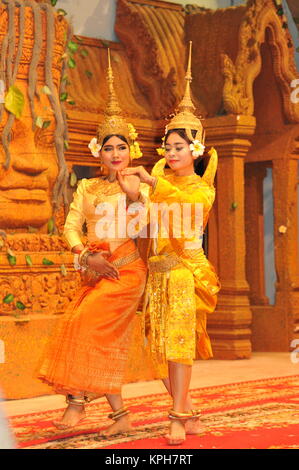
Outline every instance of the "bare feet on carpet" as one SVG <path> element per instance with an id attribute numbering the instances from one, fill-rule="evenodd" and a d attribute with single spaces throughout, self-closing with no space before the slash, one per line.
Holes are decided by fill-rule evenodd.
<path id="1" fill-rule="evenodd" d="M 104 431 L 100 433 L 101 436 L 106 437 L 112 436 L 118 434 L 125 433 L 130 431 L 133 429 L 130 422 L 129 417 L 126 415 L 117 420 Z"/>
<path id="2" fill-rule="evenodd" d="M 186 439 L 186 435 L 184 423 L 180 420 L 178 420 L 172 419 L 170 423 L 169 432 L 165 437 L 168 445 L 178 445 L 182 444 L 185 440 Z"/>
<path id="3" fill-rule="evenodd" d="M 58 429 L 65 430 L 74 427 L 86 417 L 84 406 L 72 405 L 70 403 L 66 409 L 63 416 L 61 420 L 59 420 L 53 421 L 53 423 Z"/>
<path id="4" fill-rule="evenodd" d="M 186 421 L 185 426 L 186 434 L 191 434 L 196 435 L 204 433 L 206 431 L 205 426 L 199 418 L 194 419 L 194 418 Z"/>

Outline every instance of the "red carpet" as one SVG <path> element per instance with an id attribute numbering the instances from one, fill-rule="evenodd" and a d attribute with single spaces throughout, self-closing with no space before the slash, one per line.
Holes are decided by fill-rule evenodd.
<path id="1" fill-rule="evenodd" d="M 198 436 L 188 436 L 186 442 L 178 448 L 185 449 L 299 449 L 299 375 L 286 377 L 275 378 L 196 389 L 191 392 L 195 406 L 202 409 L 202 420 L 206 427 L 205 434 Z M 168 422 L 166 415 L 171 403 L 167 394 L 160 394 L 132 398 L 126 401 L 130 409 L 134 430 L 126 435 L 118 436 L 105 440 L 97 434 L 112 422 L 106 417 L 110 411 L 106 402 L 102 399 L 87 406 L 87 418 L 72 432 L 58 431 L 51 422 L 62 415 L 62 410 L 57 410 L 14 416 L 10 420 L 20 448 L 39 449 L 117 449 L 172 449 L 177 447 L 168 447 L 164 438 Z"/>

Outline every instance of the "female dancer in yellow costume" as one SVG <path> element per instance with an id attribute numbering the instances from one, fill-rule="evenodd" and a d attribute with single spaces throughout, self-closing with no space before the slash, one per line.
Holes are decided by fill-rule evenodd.
<path id="1" fill-rule="evenodd" d="M 134 241 L 124 233 L 120 234 L 132 218 L 125 209 L 130 203 L 142 199 L 140 192 L 140 179 L 136 176 L 122 177 L 118 172 L 127 167 L 131 158 L 137 158 L 142 155 L 136 140 L 137 134 L 132 125 L 126 123 L 122 117 L 113 86 L 113 78 L 109 55 L 108 79 L 109 91 L 109 100 L 103 125 L 99 127 L 98 134 L 99 144 L 94 138 L 89 146 L 95 157 L 99 152 L 103 162 L 108 169 L 108 177 L 102 178 L 82 179 L 74 196 L 64 228 L 64 236 L 73 252 L 79 254 L 79 261 L 89 279 L 93 277 L 93 281 L 83 285 L 61 320 L 47 348 L 39 373 L 39 378 L 54 387 L 55 391 L 66 395 L 68 405 L 61 420 L 54 423 L 59 429 L 67 429 L 77 424 L 85 415 L 84 404 L 92 398 L 106 395 L 113 411 L 109 417 L 116 420 L 105 433 L 106 435 L 127 431 L 130 427 L 127 409 L 123 407 L 121 388 L 123 383 L 133 320 L 145 286 L 146 268 L 140 257 Z M 112 213 L 111 223 L 115 223 L 113 214 L 116 214 L 115 235 L 108 222 L 105 232 L 104 225 L 99 226 L 101 203 L 108 203 Z M 124 218 L 118 228 L 117 221 L 120 199 L 124 202 Z M 86 247 L 82 242 L 82 225 L 86 221 L 88 241 Z"/>
<path id="2" fill-rule="evenodd" d="M 211 345 L 206 329 L 206 316 L 215 310 L 220 283 L 213 267 L 205 256 L 196 228 L 196 207 L 203 209 L 202 228 L 205 228 L 215 196 L 214 179 L 217 167 L 217 152 L 213 149 L 209 152 L 210 161 L 202 178 L 194 172 L 194 160 L 204 153 L 203 138 L 203 128 L 200 121 L 193 113 L 195 108 L 190 97 L 191 67 L 191 46 L 190 48 L 188 71 L 186 76 L 187 84 L 185 95 L 179 106 L 179 112 L 167 126 L 163 146 L 159 153 L 165 153 L 165 157 L 154 166 L 151 176 L 142 166 L 123 170 L 121 175 L 138 175 L 141 181 L 150 185 L 151 212 L 154 210 L 154 203 L 178 204 L 184 218 L 184 209 L 189 205 L 189 222 L 194 230 L 192 236 L 189 230 L 177 233 L 181 225 L 173 218 L 169 217 L 168 236 L 163 235 L 163 224 L 159 224 L 158 235 L 152 246 L 148 264 L 149 274 L 147 288 L 148 308 L 150 319 L 151 350 L 154 358 L 161 364 L 168 364 L 168 378 L 163 381 L 173 398 L 173 409 L 169 412 L 170 428 L 166 438 L 170 445 L 177 445 L 185 440 L 186 433 L 197 434 L 202 430 L 199 411 L 193 409 L 189 393 L 192 365 L 197 350 L 201 358 L 206 359 L 212 357 Z M 169 171 L 164 168 L 168 163 Z"/>

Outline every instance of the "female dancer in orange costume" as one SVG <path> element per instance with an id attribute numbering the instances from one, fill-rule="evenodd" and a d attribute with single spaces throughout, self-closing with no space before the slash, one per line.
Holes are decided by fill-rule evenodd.
<path id="1" fill-rule="evenodd" d="M 203 208 L 202 229 L 206 226 L 215 197 L 214 179 L 217 167 L 217 152 L 213 149 L 209 152 L 210 160 L 203 177 L 198 176 L 194 170 L 194 161 L 204 153 L 204 134 L 201 122 L 193 113 L 194 109 L 190 94 L 191 70 L 191 46 L 190 52 L 185 96 L 180 104 L 178 113 L 167 126 L 163 148 L 158 150 L 160 154 L 164 153 L 166 157 L 157 162 L 150 176 L 142 166 L 123 170 L 121 175 L 138 175 L 141 181 L 150 185 L 151 211 L 156 203 L 177 204 L 184 218 L 184 205 L 191 209 L 188 216 L 190 225 L 195 229 L 191 232 L 175 220 L 175 216 L 164 219 L 168 222 L 168 237 L 163 232 L 163 216 L 160 220 L 157 239 L 153 243 L 148 263 L 149 275 L 146 292 L 150 322 L 151 352 L 158 363 L 168 365 L 168 377 L 163 382 L 173 398 L 173 409 L 169 411 L 170 429 L 166 437 L 169 445 L 177 445 L 184 442 L 186 434 L 197 434 L 203 430 L 199 411 L 193 409 L 189 391 L 192 367 L 196 349 L 201 358 L 206 359 L 212 357 L 211 345 L 206 329 L 206 314 L 214 311 L 220 286 L 218 277 L 213 267 L 204 254 L 196 227 L 196 204 Z M 164 169 L 167 163 L 170 169 Z"/>
<path id="2" fill-rule="evenodd" d="M 59 429 L 66 429 L 76 425 L 85 415 L 84 405 L 89 399 L 105 395 L 114 412 L 110 416 L 116 422 L 106 431 L 105 435 L 127 431 L 130 427 L 127 410 L 123 405 L 121 387 L 123 383 L 133 319 L 145 286 L 146 268 L 140 257 L 134 241 L 123 233 L 119 236 L 124 227 L 113 226 L 115 219 L 111 220 L 113 231 L 104 230 L 104 225 L 99 225 L 99 204 L 108 203 L 117 220 L 120 198 L 124 197 L 125 209 L 130 203 L 141 199 L 139 178 L 135 176 L 121 177 L 119 171 L 127 167 L 131 158 L 137 158 L 142 155 L 136 141 L 137 135 L 134 127 L 123 120 L 113 87 L 113 78 L 109 55 L 108 81 L 109 87 L 109 101 L 104 122 L 98 132 L 99 144 L 93 138 L 90 145 L 92 153 L 97 157 L 99 152 L 103 162 L 108 169 L 108 176 L 104 178 L 83 179 L 76 190 L 64 228 L 64 235 L 73 253 L 79 254 L 79 262 L 86 271 L 87 278 L 94 279 L 81 288 L 60 321 L 54 335 L 47 348 L 39 373 L 39 378 L 54 387 L 55 391 L 66 395 L 68 405 L 61 420 L 54 423 Z M 82 225 L 86 221 L 88 242 L 85 247 L 82 242 Z M 125 211 L 125 225 L 133 218 Z"/>

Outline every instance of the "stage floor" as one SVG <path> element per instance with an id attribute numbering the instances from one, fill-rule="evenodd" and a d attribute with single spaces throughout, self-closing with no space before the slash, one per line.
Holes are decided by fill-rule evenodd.
<path id="1" fill-rule="evenodd" d="M 220 360 L 197 361 L 194 365 L 191 385 L 191 389 L 220 385 L 238 382 L 248 381 L 274 377 L 282 377 L 299 374 L 299 362 L 295 363 L 292 362 L 290 353 L 253 353 L 252 358 L 245 360 L 230 360 L 232 361 Z M 63 396 L 59 395 L 48 396 L 17 400 L 8 400 L 1 403 L 7 416 L 12 416 L 20 414 L 37 412 L 47 410 L 57 409 L 65 406 L 65 401 Z M 123 394 L 124 398 L 128 398 L 166 392 L 161 381 L 155 381 L 141 382 L 128 384 L 123 387 Z M 297 361 L 299 361 L 299 354 L 297 354 Z"/>

